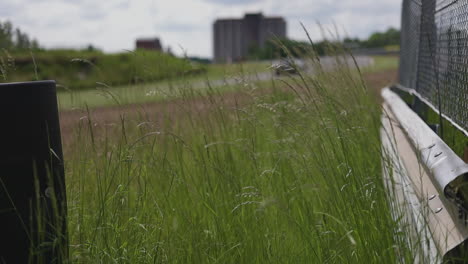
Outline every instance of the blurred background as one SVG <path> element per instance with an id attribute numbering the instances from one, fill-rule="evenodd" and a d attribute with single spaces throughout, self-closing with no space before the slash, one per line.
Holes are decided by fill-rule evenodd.
<path id="1" fill-rule="evenodd" d="M 49 49 L 53 48 L 82 49 L 92 47 L 107 52 L 120 52 L 134 49 L 136 38 L 159 37 L 164 51 L 170 50 L 177 55 L 184 54 L 206 58 L 213 58 L 212 27 L 214 20 L 222 18 L 241 18 L 246 13 L 263 13 L 268 16 L 282 16 L 287 22 L 287 37 L 294 40 L 307 40 L 299 22 L 304 23 L 313 41 L 317 41 L 323 39 L 323 34 L 317 26 L 318 21 L 326 28 L 335 30 L 343 37 L 366 39 L 374 32 L 383 32 L 391 27 L 399 29 L 401 2 L 391 0 L 374 1 L 366 0 L 295 0 L 289 1 L 267 0 L 241 0 L 237 1 L 221 0 L 197 0 L 153 1 L 149 0 L 133 1 L 126 0 L 104 1 L 79 0 L 75 1 L 43 0 L 39 1 L 29 0 L 8 0 L 0 2 L 0 19 L 4 24 L 7 20 L 31 39 L 36 39 L 40 47 Z"/>

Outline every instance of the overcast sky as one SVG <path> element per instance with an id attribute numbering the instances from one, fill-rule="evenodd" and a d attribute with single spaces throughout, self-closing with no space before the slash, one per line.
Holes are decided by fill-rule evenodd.
<path id="1" fill-rule="evenodd" d="M 399 29 L 401 1 L 397 0 L 102 0 L 0 0 L 0 21 L 10 20 L 15 27 L 19 27 L 29 35 L 37 39 L 41 45 L 49 48 L 56 47 L 84 47 L 91 44 L 108 52 L 116 52 L 134 49 L 136 37 L 159 37 L 164 47 L 170 46 L 175 54 L 181 54 L 185 51 L 189 55 L 212 57 L 212 25 L 215 19 L 229 17 L 241 18 L 245 12 L 262 12 L 267 16 L 284 16 L 287 23 L 287 34 L 289 38 L 300 40 L 307 38 L 300 26 L 300 22 L 304 23 L 314 41 L 323 38 L 317 23 L 318 21 L 326 28 L 334 32 L 334 23 L 342 36 L 366 38 L 371 32 L 385 30 L 391 26 Z"/>

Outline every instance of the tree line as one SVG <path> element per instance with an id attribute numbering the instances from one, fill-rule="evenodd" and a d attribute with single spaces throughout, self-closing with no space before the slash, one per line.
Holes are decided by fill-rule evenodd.
<path id="1" fill-rule="evenodd" d="M 337 48 L 346 49 L 375 48 L 380 48 L 392 45 L 399 45 L 400 41 L 400 30 L 390 28 L 384 32 L 376 32 L 371 34 L 368 39 L 361 40 L 357 38 L 345 38 L 340 41 L 335 41 L 325 40 L 313 43 L 303 41 L 299 41 L 287 39 L 279 39 L 267 41 L 262 49 L 254 46 L 250 48 L 249 53 L 250 59 L 274 59 L 280 57 L 288 57 L 286 56 L 300 57 L 304 54 L 310 54 L 310 50 L 312 50 L 318 55 L 324 55 Z"/>
<path id="2" fill-rule="evenodd" d="M 30 37 L 24 32 L 23 32 L 18 28 L 14 28 L 11 22 L 7 21 L 4 22 L 0 21 L 0 49 L 10 50 L 36 50 L 40 48 L 37 40 Z"/>
<path id="3" fill-rule="evenodd" d="M 345 38 L 342 43 L 361 48 L 376 48 L 383 47 L 391 45 L 399 45 L 400 41 L 400 30 L 395 29 L 390 27 L 387 31 L 383 32 L 375 32 L 371 34 L 369 38 L 365 40 L 361 40 L 357 38 Z"/>

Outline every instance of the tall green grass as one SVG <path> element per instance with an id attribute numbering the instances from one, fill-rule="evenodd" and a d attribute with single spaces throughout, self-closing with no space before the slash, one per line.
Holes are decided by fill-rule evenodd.
<path id="1" fill-rule="evenodd" d="M 140 116 L 122 116 L 117 123 L 95 126 L 92 115 L 82 118 L 75 130 L 75 140 L 65 142 L 70 253 L 72 261 L 79 263 L 389 263 L 414 262 L 415 254 L 407 243 L 406 234 L 397 221 L 392 218 L 381 175 L 381 156 L 379 135 L 380 109 L 369 94 L 359 74 L 343 65 L 331 73 L 317 71 L 315 75 L 272 81 L 269 92 L 259 92 L 254 83 L 244 83 L 248 89 L 233 95 L 234 104 L 228 104 L 217 87 L 211 87 L 201 106 L 189 96 L 181 95 L 180 114 L 166 113 L 166 119 L 154 119 L 155 113 L 145 113 Z"/>

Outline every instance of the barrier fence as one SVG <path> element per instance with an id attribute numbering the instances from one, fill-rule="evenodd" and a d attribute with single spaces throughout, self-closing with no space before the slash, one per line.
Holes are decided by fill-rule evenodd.
<path id="1" fill-rule="evenodd" d="M 468 130 L 468 1 L 450 0 L 403 0 L 401 27 L 401 56 L 399 72 L 400 84 L 410 89 L 419 97 L 444 116 L 466 134 Z"/>
<path id="2" fill-rule="evenodd" d="M 415 263 L 468 263 L 468 166 L 467 162 L 468 145 L 464 146 L 464 160 L 459 156 L 463 152 L 458 148 L 468 141 L 458 130 L 468 137 L 468 1 L 454 0 L 403 0 L 401 24 L 401 44 L 400 51 L 399 84 L 382 90 L 384 113 L 382 117 L 381 139 L 383 153 L 387 155 L 383 158 L 384 178 L 393 215 L 405 227 L 411 226 L 407 237 L 409 245 L 422 252 L 415 252 Z M 443 116 L 455 129 L 445 122 Z M 428 111 L 430 106 L 435 112 Z"/>

